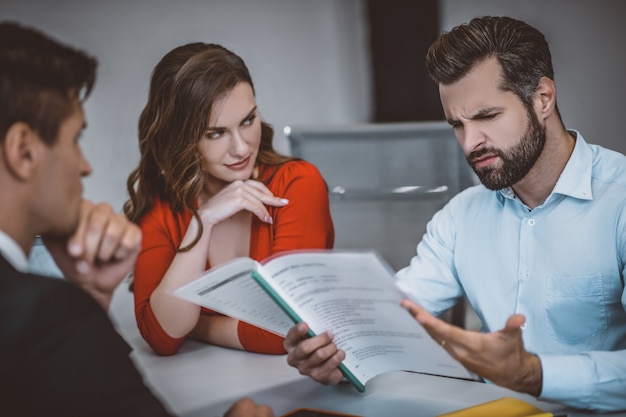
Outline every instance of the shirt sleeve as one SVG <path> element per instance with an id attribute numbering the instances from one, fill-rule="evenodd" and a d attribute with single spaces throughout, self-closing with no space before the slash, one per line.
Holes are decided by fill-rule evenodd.
<path id="1" fill-rule="evenodd" d="M 296 161 L 284 165 L 279 172 L 271 187 L 275 195 L 289 200 L 289 204 L 283 207 L 273 209 L 274 224 L 274 235 L 271 243 L 271 255 L 284 251 L 299 249 L 331 249 L 334 244 L 334 228 L 330 211 L 328 189 L 324 179 L 315 166 L 305 161 Z"/>
<path id="2" fill-rule="evenodd" d="M 20 409 L 14 415 L 34 415 L 99 416 L 170 416 L 170 414 L 145 384 L 129 356 L 131 349 L 115 330 L 103 309 L 92 299 L 75 286 L 61 281 L 33 304 L 37 310 L 30 316 L 25 328 L 25 334 L 33 335 L 32 340 L 24 340 L 23 348 L 15 359 L 15 372 L 9 389 L 14 391 L 11 395 L 13 405 L 19 404 Z"/>
<path id="3" fill-rule="evenodd" d="M 283 344 L 284 338 L 280 336 L 242 321 L 239 321 L 237 330 L 239 339 L 240 342 L 246 351 L 259 353 L 280 355 L 286 353 Z"/>
<path id="4" fill-rule="evenodd" d="M 181 234 L 187 229 L 181 231 L 181 226 L 170 211 L 162 209 L 162 203 L 157 202 L 151 211 L 142 218 L 140 225 L 142 232 L 142 247 L 135 266 L 133 287 L 135 306 L 135 314 L 138 328 L 142 336 L 154 352 L 160 355 L 174 355 L 183 343 L 186 337 L 174 338 L 167 334 L 158 321 L 150 305 L 150 297 L 167 271 L 176 254 L 176 242 L 180 242 L 182 238 Z"/>
<path id="5" fill-rule="evenodd" d="M 540 398 L 545 400 L 558 402 L 572 407 L 606 412 L 626 409 L 626 350 L 607 352 L 585 352 L 580 354 L 564 355 L 558 355 L 538 354 L 542 365 L 543 381 L 543 386 Z"/>
<path id="6" fill-rule="evenodd" d="M 455 304 L 463 295 L 463 290 L 456 276 L 456 269 L 454 265 L 455 247 L 455 223 L 459 220 L 454 211 L 459 209 L 458 197 L 454 197 L 450 202 L 434 215 L 427 225 L 426 232 L 417 246 L 416 253 L 407 267 L 403 268 L 396 273 L 396 282 L 399 288 L 404 291 L 407 296 L 435 315 L 440 315 Z"/>

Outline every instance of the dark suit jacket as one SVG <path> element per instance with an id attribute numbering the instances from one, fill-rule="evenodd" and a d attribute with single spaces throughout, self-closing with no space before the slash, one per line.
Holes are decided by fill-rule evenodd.
<path id="1" fill-rule="evenodd" d="M 19 273 L 0 255 L 0 414 L 4 416 L 78 416 L 82 417 L 103 416 L 170 416 L 168 412 L 146 386 L 129 356 L 131 349 L 115 330 L 106 313 L 89 295 L 76 286 L 64 280 Z"/>

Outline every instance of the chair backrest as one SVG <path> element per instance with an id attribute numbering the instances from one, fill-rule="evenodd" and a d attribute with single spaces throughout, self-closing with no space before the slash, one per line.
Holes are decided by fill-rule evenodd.
<path id="1" fill-rule="evenodd" d="M 291 126 L 285 128 L 285 134 L 291 144 L 291 153 L 316 165 L 324 177 L 329 187 L 332 214 L 336 232 L 335 247 L 339 249 L 377 249 L 395 270 L 407 265 L 413 255 L 430 219 L 452 196 L 473 183 L 473 176 L 451 128 L 446 122 L 409 122 L 317 127 Z"/>

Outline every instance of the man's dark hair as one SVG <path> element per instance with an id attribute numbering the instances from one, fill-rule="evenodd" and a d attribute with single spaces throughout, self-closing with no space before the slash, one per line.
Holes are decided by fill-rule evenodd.
<path id="1" fill-rule="evenodd" d="M 528 108 L 531 104 L 532 97 L 542 77 L 554 80 L 554 74 L 550 50 L 544 35 L 538 30 L 524 22 L 508 17 L 498 17 L 487 16 L 472 19 L 469 23 L 460 25 L 441 35 L 430 47 L 426 59 L 427 70 L 434 81 L 444 85 L 452 84 L 467 74 L 474 66 L 491 57 L 497 58 L 502 70 L 502 77 L 500 88 L 505 91 L 510 91 L 517 95 Z"/>
<path id="2" fill-rule="evenodd" d="M 95 82 L 97 61 L 83 52 L 62 44 L 38 31 L 14 22 L 0 22 L 0 140 L 4 140 L 7 130 L 14 124 L 20 122 L 28 124 L 41 138 L 46 144 L 53 144 L 57 138 L 60 124 L 72 114 L 76 98 L 87 98 Z"/>

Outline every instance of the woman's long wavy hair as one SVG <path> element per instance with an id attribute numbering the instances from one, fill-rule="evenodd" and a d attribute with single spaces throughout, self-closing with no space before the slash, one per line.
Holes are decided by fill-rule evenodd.
<path id="1" fill-rule="evenodd" d="M 213 104 L 229 93 L 237 85 L 242 82 L 248 83 L 254 91 L 254 86 L 248 70 L 243 60 L 231 51 L 217 44 L 192 43 L 175 48 L 165 55 L 153 70 L 147 104 L 141 114 L 138 127 L 140 156 L 139 166 L 128 176 L 127 187 L 129 198 L 124 205 L 124 213 L 136 224 L 154 204 L 155 199 L 159 198 L 167 202 L 175 214 L 180 214 L 185 210 L 190 210 L 200 225 L 199 233 L 191 244 L 177 250 L 186 251 L 196 244 L 203 231 L 196 205 L 196 201 L 204 185 L 206 173 L 203 168 L 203 159 L 199 149 L 199 143 L 207 130 Z M 257 161 L 273 165 L 281 164 L 293 158 L 278 154 L 273 147 L 273 128 L 262 120 L 261 139 Z"/>

